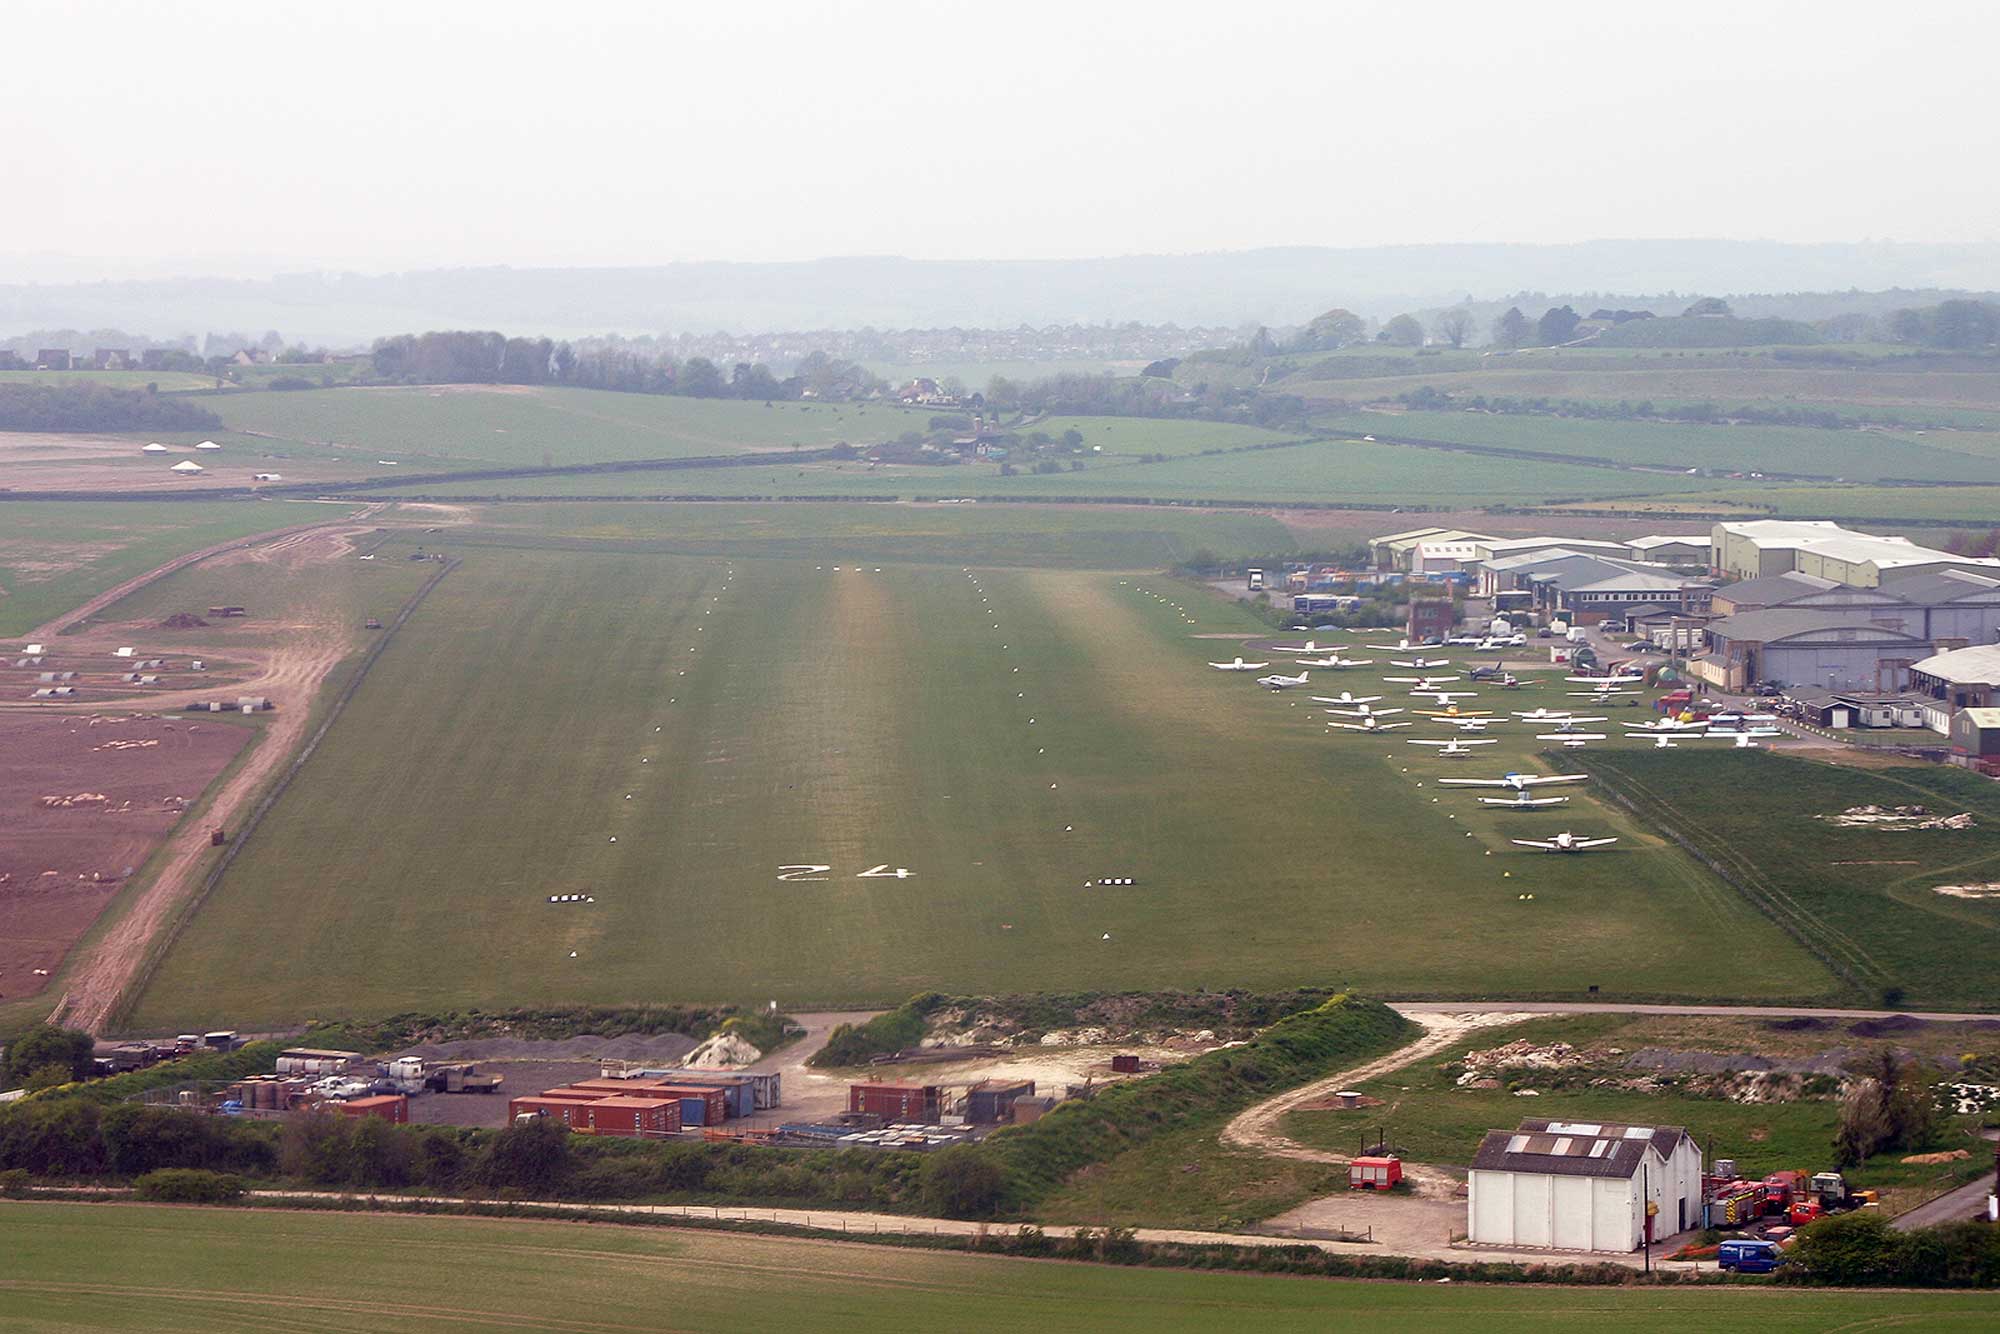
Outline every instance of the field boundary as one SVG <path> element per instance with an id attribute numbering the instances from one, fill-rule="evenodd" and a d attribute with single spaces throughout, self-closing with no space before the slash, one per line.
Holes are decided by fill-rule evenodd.
<path id="1" fill-rule="evenodd" d="M 455 558 L 448 561 L 410 597 L 363 654 L 351 675 L 331 702 L 324 718 L 308 737 L 299 752 L 249 811 L 235 836 L 166 929 L 155 940 L 138 972 L 127 984 L 107 1017 L 106 1030 L 118 1031 L 154 977 L 168 952 L 253 836 L 258 827 L 308 762 L 394 637 L 432 591 L 461 562 Z"/>
<path id="2" fill-rule="evenodd" d="M 1779 905 L 1775 896 L 1752 886 L 1748 880 L 1666 821 L 1666 803 L 1629 794 L 1596 770 L 1591 775 L 1611 799 L 1663 835 L 1737 892 L 1757 910 L 1857 993 L 1865 994 L 1867 984 L 1855 969 L 1873 964 L 1863 956 L 1851 963 L 1838 957 L 1826 944 L 1812 936 Z M 1560 772 L 1583 772 L 1556 755 L 1550 759 Z M 1620 774 L 1618 778 L 1640 790 L 1629 776 Z"/>

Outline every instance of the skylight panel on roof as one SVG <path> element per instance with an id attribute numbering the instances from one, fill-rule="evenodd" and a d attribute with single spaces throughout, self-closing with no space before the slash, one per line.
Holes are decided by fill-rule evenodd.
<path id="1" fill-rule="evenodd" d="M 1597 1159 L 1604 1157 L 1611 1147 L 1612 1141 L 1601 1139 L 1593 1141 L 1589 1154 L 1590 1158 Z"/>
<path id="2" fill-rule="evenodd" d="M 1507 1149 L 1507 1153 L 1520 1153 L 1525 1149 L 1530 1137 L 1526 1134 L 1515 1134 L 1510 1138 Z"/>
<path id="3" fill-rule="evenodd" d="M 1551 1151 L 1555 1156 L 1567 1156 L 1574 1142 L 1573 1137 L 1563 1136 L 1556 1139 Z"/>
<path id="4" fill-rule="evenodd" d="M 1624 1138 L 1628 1140 L 1649 1139 L 1655 1133 L 1652 1127 L 1627 1127 L 1624 1132 Z"/>

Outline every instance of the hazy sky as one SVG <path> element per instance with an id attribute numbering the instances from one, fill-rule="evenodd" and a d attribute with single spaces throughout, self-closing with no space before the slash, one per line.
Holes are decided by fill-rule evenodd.
<path id="1" fill-rule="evenodd" d="M 655 263 L 683 259 L 794 259 L 853 254 L 1012 258 L 1465 240 L 1562 241 L 1607 237 L 1977 240 L 2000 238 L 2000 123 L 1990 80 L 2000 14 L 1995 3 L 1563 2 L 1233 4 L 977 3 L 550 4 L 343 4 L 329 5 L 12 4 L 3 22 L 9 69 L 0 84 L 0 280 L 329 267 Z"/>

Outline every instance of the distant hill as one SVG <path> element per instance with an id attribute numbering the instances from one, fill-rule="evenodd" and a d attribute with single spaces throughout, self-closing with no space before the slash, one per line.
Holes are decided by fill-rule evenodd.
<path id="1" fill-rule="evenodd" d="M 1753 319 L 1707 316 L 1692 316 L 1647 320 L 1635 320 L 1606 329 L 1593 341 L 1592 346 L 1643 348 L 1701 348 L 1788 345 L 1814 345 L 1823 341 L 1810 326 L 1793 320 L 1769 318 Z"/>
<path id="2" fill-rule="evenodd" d="M 1518 293 L 1549 293 L 1550 304 L 1609 305 L 1615 293 L 1730 295 L 1739 313 L 1800 317 L 1801 311 L 1762 308 L 1733 294 L 1905 289 L 1951 293 L 2000 289 L 2000 244 L 1794 244 L 1713 240 L 1604 240 L 1564 245 L 1452 244 L 1339 249 L 1306 247 L 1216 253 L 1040 261 L 924 261 L 887 257 L 840 258 L 781 264 L 686 263 L 642 268 L 560 269 L 438 269 L 386 275 L 298 274 L 257 281 L 202 279 L 0 286 L 0 335 L 40 328 L 126 328 L 162 337 L 219 330 L 280 330 L 288 339 L 349 345 L 394 332 L 473 327 L 566 338 L 594 333 L 968 327 L 1114 322 L 1293 326 L 1336 304 L 1372 319 Z"/>

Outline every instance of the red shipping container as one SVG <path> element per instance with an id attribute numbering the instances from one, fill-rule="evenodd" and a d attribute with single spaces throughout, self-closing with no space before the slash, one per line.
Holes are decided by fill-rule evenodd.
<path id="1" fill-rule="evenodd" d="M 408 1120 L 408 1098 L 404 1095 L 397 1094 L 358 1098 L 335 1104 L 341 1114 L 355 1117 L 372 1116 L 398 1124 L 406 1124 Z"/>
<path id="2" fill-rule="evenodd" d="M 876 1084 L 850 1085 L 849 1111 L 867 1113 L 879 1116 L 887 1123 L 934 1123 L 940 1122 L 942 1097 L 940 1086 Z"/>

